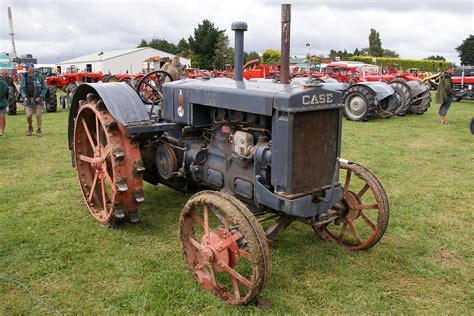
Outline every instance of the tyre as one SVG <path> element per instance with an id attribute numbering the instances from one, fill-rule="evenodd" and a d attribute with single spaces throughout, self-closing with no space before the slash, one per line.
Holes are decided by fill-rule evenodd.
<path id="1" fill-rule="evenodd" d="M 429 90 L 427 90 L 415 98 L 411 105 L 409 109 L 409 113 L 416 114 L 422 114 L 426 112 L 430 106 L 431 102 L 431 94 Z"/>
<path id="2" fill-rule="evenodd" d="M 375 115 L 376 105 L 376 94 L 373 90 L 366 86 L 362 85 L 354 85 L 345 91 L 343 96 L 344 104 L 344 113 L 345 117 L 349 120 L 356 121 L 367 121 Z"/>
<path id="3" fill-rule="evenodd" d="M 14 86 L 9 86 L 8 105 L 8 114 L 11 115 L 16 115 L 17 109 L 17 103 L 16 105 L 17 97 L 17 92 Z"/>
<path id="4" fill-rule="evenodd" d="M 399 104 L 395 110 L 394 109 L 394 114 L 400 116 L 401 116 L 405 115 L 410 107 L 412 100 L 411 92 L 411 88 L 403 81 L 395 80 L 391 82 L 390 83 L 391 88 L 392 87 L 399 98 Z"/>
<path id="5" fill-rule="evenodd" d="M 56 87 L 54 86 L 51 86 L 47 87 L 47 92 L 45 97 L 46 111 L 49 112 L 57 112 L 57 100 Z"/>
<path id="6" fill-rule="evenodd" d="M 396 93 L 393 94 L 380 101 L 380 110 L 378 114 L 377 112 L 377 115 L 384 118 L 388 118 L 393 116 L 395 111 L 398 107 L 401 101 L 401 100 L 400 96 Z"/>

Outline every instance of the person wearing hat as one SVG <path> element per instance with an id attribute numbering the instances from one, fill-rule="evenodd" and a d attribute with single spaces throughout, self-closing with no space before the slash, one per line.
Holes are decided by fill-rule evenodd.
<path id="1" fill-rule="evenodd" d="M 47 92 L 47 89 L 44 78 L 40 73 L 34 70 L 34 64 L 28 63 L 26 67 L 27 72 L 22 76 L 20 84 L 20 91 L 23 97 L 28 126 L 27 136 L 31 136 L 33 134 L 32 117 L 35 113 L 37 120 L 37 136 L 42 137 L 42 114 L 44 110 L 43 101 Z"/>

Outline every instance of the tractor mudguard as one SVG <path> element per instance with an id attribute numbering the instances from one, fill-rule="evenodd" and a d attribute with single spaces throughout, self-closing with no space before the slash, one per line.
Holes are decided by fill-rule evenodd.
<path id="1" fill-rule="evenodd" d="M 380 101 L 388 97 L 393 94 L 394 94 L 394 92 L 393 88 L 389 85 L 383 82 L 361 82 L 356 84 L 357 85 L 363 85 L 368 87 L 373 90 L 376 94 L 377 100 Z"/>
<path id="2" fill-rule="evenodd" d="M 147 121 L 151 118 L 146 110 L 144 105 L 135 91 L 130 86 L 125 83 L 85 83 L 80 85 L 74 93 L 71 104 L 68 125 L 68 144 L 70 149 L 72 149 L 73 143 L 74 120 L 78 113 L 80 100 L 85 100 L 88 93 L 95 93 L 105 104 L 109 112 L 118 122 L 126 127 L 130 126 L 132 122 Z"/>
<path id="3" fill-rule="evenodd" d="M 410 81 L 406 82 L 411 89 L 411 93 L 413 97 L 419 96 L 420 95 L 429 89 L 428 88 L 425 84 L 415 80 L 412 81 Z"/>

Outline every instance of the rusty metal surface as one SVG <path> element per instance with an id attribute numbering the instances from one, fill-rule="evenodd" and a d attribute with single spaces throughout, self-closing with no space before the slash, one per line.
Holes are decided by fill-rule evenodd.
<path id="1" fill-rule="evenodd" d="M 138 219 L 137 214 L 139 204 L 143 201 L 142 176 L 144 169 L 139 147 L 131 143 L 128 137 L 126 128 L 115 120 L 103 105 L 102 108 L 97 101 L 88 99 L 88 103 L 81 105 L 74 126 L 74 139 L 73 156 L 81 188 L 85 202 L 93 218 L 102 223 L 109 223 L 117 219 L 128 218 L 134 221 Z"/>
<path id="2" fill-rule="evenodd" d="M 227 194 L 213 191 L 203 191 L 194 195 L 186 204 L 181 215 L 180 228 L 183 251 L 189 268 L 198 282 L 203 288 L 224 300 L 229 304 L 243 304 L 252 301 L 264 288 L 270 272 L 268 247 L 263 230 L 253 215 L 243 203 Z"/>
<path id="3" fill-rule="evenodd" d="M 346 176 L 343 183 L 344 188 L 343 193 L 343 199 L 335 209 L 342 212 L 340 225 L 336 226 L 332 223 L 312 226 L 316 233 L 324 239 L 341 245 L 350 250 L 362 250 L 367 249 L 375 245 L 382 237 L 388 224 L 389 216 L 389 206 L 388 199 L 382 186 L 375 176 L 365 168 L 355 163 L 349 164 L 345 163 L 341 163 L 341 168 L 346 171 Z M 362 187 L 355 187 L 352 183 L 354 178 L 362 180 L 364 184 Z M 376 203 L 372 204 L 365 204 L 364 199 L 368 196 L 372 197 Z M 369 210 L 375 210 L 377 215 L 375 219 L 369 217 L 366 212 Z M 365 226 L 369 233 L 362 234 L 358 228 L 361 224 Z"/>
<path id="4" fill-rule="evenodd" d="M 280 82 L 283 84 L 289 84 L 289 70 L 290 48 L 290 36 L 291 14 L 291 4 L 282 4 L 281 7 L 281 53 Z"/>

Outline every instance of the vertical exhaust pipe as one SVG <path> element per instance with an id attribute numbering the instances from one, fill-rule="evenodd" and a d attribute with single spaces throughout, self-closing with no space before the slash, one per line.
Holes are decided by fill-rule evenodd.
<path id="1" fill-rule="evenodd" d="M 291 4 L 282 4 L 281 7 L 281 51 L 280 74 L 280 82 L 283 84 L 289 84 L 289 70 L 290 48 L 290 35 L 291 13 Z"/>
<path id="2" fill-rule="evenodd" d="M 243 81 L 243 63 L 244 41 L 244 32 L 248 30 L 248 25 L 244 22 L 232 22 L 231 28 L 235 33 L 235 43 L 234 47 L 235 51 L 235 56 L 234 79 L 236 81 Z"/>

